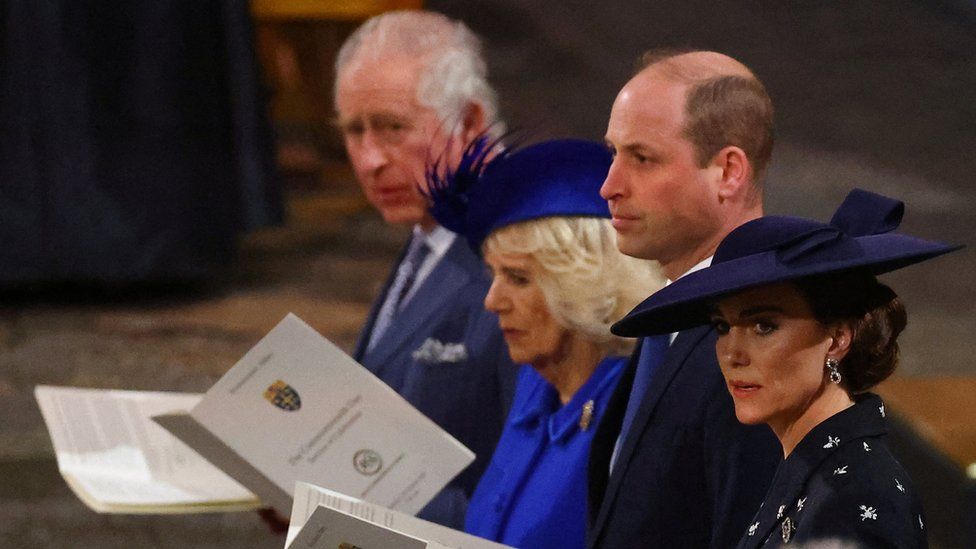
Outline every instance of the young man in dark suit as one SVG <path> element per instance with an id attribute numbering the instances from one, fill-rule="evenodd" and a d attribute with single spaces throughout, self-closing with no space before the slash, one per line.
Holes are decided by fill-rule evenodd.
<path id="1" fill-rule="evenodd" d="M 782 453 L 770 431 L 762 426 L 748 427 L 737 423 L 731 399 L 716 362 L 714 331 L 706 327 L 643 340 L 610 403 L 592 444 L 589 476 L 590 512 L 589 547 L 727 548 L 735 545 L 763 496 Z M 698 51 L 683 53 L 656 52 L 645 56 L 643 68 L 622 88 L 613 105 L 605 140 L 616 155 L 600 194 L 609 202 L 620 250 L 632 256 L 659 261 L 670 281 L 708 265 L 719 242 L 735 227 L 762 215 L 762 192 L 759 182 L 772 150 L 772 105 L 762 85 L 745 65 L 720 53 Z"/>
<path id="2" fill-rule="evenodd" d="M 426 415 L 476 453 L 476 461 L 437 497 L 419 516 L 450 526 L 462 528 L 466 503 L 489 460 L 504 423 L 516 371 L 509 360 L 496 317 L 484 310 L 482 303 L 490 282 L 481 261 L 457 235 L 439 226 L 427 211 L 427 203 L 417 188 L 424 180 L 425 165 L 437 159 L 450 166 L 465 144 L 487 129 L 496 116 L 495 94 L 487 82 L 478 38 L 461 23 L 428 11 L 391 12 L 369 20 L 345 42 L 336 60 L 335 105 L 350 162 L 366 197 L 388 223 L 412 226 L 412 236 L 371 311 L 353 356 Z"/>

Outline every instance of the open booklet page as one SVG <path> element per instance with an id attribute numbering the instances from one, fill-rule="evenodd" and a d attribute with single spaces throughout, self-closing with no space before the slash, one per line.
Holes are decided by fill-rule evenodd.
<path id="1" fill-rule="evenodd" d="M 388 386 L 294 315 L 288 315 L 209 390 L 190 413 L 193 419 L 276 486 L 289 495 L 296 481 L 308 481 L 413 515 L 474 459 L 473 453 L 422 414 Z"/>
<path id="2" fill-rule="evenodd" d="M 187 410 L 198 403 L 203 395 L 196 394 L 89 389 L 65 387 L 37 386 L 35 395 L 51 437 L 60 471 L 72 489 L 89 507 L 101 512 L 150 513 L 182 513 L 255 508 L 258 502 L 255 496 L 152 421 L 151 415 L 178 410 Z"/>
<path id="3" fill-rule="evenodd" d="M 339 543 L 348 543 L 350 547 L 372 548 L 377 547 L 407 547 L 407 544 L 359 543 L 369 536 L 407 536 L 403 539 L 421 540 L 425 543 L 416 547 L 467 549 L 504 549 L 509 547 L 354 498 L 341 493 L 305 483 L 300 482 L 295 485 L 294 500 L 285 547 L 340 547 Z M 317 544 L 326 534 L 337 541 L 331 545 Z"/>
<path id="4" fill-rule="evenodd" d="M 306 549 L 376 549 L 380 548 L 401 549 L 427 549 L 427 542 L 385 527 L 381 527 L 358 517 L 325 507 L 319 507 L 314 512 L 306 528 L 302 530 L 294 541 L 294 546 Z"/>

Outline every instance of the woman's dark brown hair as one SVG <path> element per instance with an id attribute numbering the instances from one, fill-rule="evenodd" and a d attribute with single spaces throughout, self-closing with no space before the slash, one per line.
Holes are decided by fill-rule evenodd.
<path id="1" fill-rule="evenodd" d="M 848 323 L 853 331 L 849 351 L 839 365 L 839 370 L 842 376 L 841 384 L 849 393 L 854 394 L 865 392 L 890 376 L 897 366 L 899 358 L 897 338 L 906 326 L 907 320 L 906 310 L 897 295 L 887 286 L 881 283 L 872 275 L 854 272 L 811 277 L 798 280 L 794 283 L 810 306 L 814 316 L 821 324 L 828 325 L 840 322 Z"/>

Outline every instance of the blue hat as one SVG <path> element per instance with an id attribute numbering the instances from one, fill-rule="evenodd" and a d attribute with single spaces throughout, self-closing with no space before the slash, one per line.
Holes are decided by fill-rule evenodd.
<path id="1" fill-rule="evenodd" d="M 606 147 L 600 143 L 571 139 L 546 141 L 519 149 L 504 150 L 489 159 L 490 154 L 500 146 L 500 141 L 482 135 L 466 147 L 457 170 L 443 172 L 437 163 L 427 169 L 428 190 L 425 194 L 432 200 L 431 213 L 441 225 L 466 237 L 470 246 L 478 253 L 485 238 L 497 229 L 518 222 L 552 216 L 584 216 L 610 218 L 608 204 L 598 193 L 608 172 L 612 159 Z"/>
<path id="2" fill-rule="evenodd" d="M 749 288 L 811 276 L 854 271 L 875 275 L 894 270 L 956 250 L 962 247 L 891 233 L 901 223 L 905 205 L 900 201 L 855 188 L 847 197 L 828 224 L 798 217 L 766 216 L 746 223 L 731 232 L 718 246 L 710 267 L 688 274 L 647 298 L 611 329 L 617 335 L 629 337 L 675 332 L 709 322 L 709 306 L 717 298 Z"/>

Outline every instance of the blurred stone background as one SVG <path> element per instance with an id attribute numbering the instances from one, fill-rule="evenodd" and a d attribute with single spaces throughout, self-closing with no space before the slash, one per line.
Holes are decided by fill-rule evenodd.
<path id="1" fill-rule="evenodd" d="M 307 10 L 297 16 L 274 10 L 290 2 L 254 2 L 261 59 L 272 94 L 271 107 L 278 135 L 278 161 L 287 198 L 287 224 L 245 236 L 233 267 L 208 281 L 134 284 L 116 287 L 93 284 L 25 285 L 0 291 L 0 479 L 0 547 L 281 547 L 284 539 L 270 535 L 254 513 L 159 517 L 97 515 L 83 506 L 61 481 L 32 391 L 35 384 L 203 392 L 287 312 L 293 312 L 348 350 L 406 232 L 384 226 L 361 199 L 330 124 L 331 55 L 356 23 L 355 15 L 323 16 Z M 929 237 L 972 245 L 976 219 L 973 171 L 976 138 L 976 6 L 968 0 L 898 0 L 833 3 L 807 1 L 561 2 L 494 0 L 433 0 L 425 6 L 464 20 L 485 39 L 490 69 L 508 124 L 544 138 L 570 135 L 601 139 L 612 101 L 641 51 L 658 45 L 717 49 L 743 60 L 765 82 L 777 108 L 777 144 L 767 183 L 768 211 L 826 218 L 853 185 L 899 197 L 908 204 L 903 229 Z M 964 469 L 976 456 L 976 344 L 971 334 L 976 333 L 976 255 L 969 249 L 885 278 L 906 300 L 911 322 L 903 338 L 903 363 L 897 377 L 881 389 L 897 414 L 896 442 L 925 496 L 934 547 L 974 547 L 976 492 Z"/>

